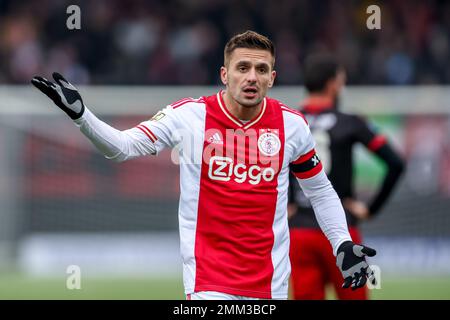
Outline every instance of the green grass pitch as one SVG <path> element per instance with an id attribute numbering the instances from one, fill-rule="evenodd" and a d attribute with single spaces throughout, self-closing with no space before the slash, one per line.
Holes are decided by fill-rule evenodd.
<path id="1" fill-rule="evenodd" d="M 118 299 L 150 299 L 173 300 L 184 299 L 181 277 L 164 277 L 156 279 L 150 278 L 124 278 L 120 277 L 98 278 L 91 278 L 81 279 L 81 290 L 67 290 L 65 278 L 39 278 L 25 277 L 18 274 L 0 273 L 0 299 Z M 431 277 L 427 278 L 418 278 L 382 279 L 381 289 L 369 291 L 372 299 L 450 299 L 450 279 L 446 277 Z"/>

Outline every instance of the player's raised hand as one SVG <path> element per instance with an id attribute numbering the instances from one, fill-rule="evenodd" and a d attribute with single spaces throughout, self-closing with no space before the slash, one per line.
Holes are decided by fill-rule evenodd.
<path id="1" fill-rule="evenodd" d="M 56 83 L 54 83 L 44 78 L 39 76 L 35 76 L 31 81 L 34 86 L 46 95 L 60 108 L 65 112 L 74 120 L 79 118 L 83 115 L 85 108 L 84 104 L 80 95 L 77 89 L 70 83 L 58 73 L 53 73 L 53 77 Z"/>
<path id="2" fill-rule="evenodd" d="M 376 279 L 374 273 L 370 268 L 365 258 L 367 256 L 371 257 L 376 255 L 376 250 L 373 249 L 366 246 L 355 244 L 350 241 L 346 241 L 339 246 L 337 253 L 337 264 L 344 278 L 343 288 L 349 288 L 350 286 L 354 290 L 362 287 L 366 284 L 367 278 L 374 286 L 376 283 Z"/>

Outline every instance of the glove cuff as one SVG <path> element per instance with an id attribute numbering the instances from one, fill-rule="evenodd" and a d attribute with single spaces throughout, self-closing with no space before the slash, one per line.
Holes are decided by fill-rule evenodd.
<path id="1" fill-rule="evenodd" d="M 339 246 L 337 250 L 337 254 L 340 254 L 338 253 L 342 252 L 347 250 L 345 249 L 352 248 L 354 244 L 352 241 L 347 241 L 349 240 L 345 241 L 341 244 Z"/>

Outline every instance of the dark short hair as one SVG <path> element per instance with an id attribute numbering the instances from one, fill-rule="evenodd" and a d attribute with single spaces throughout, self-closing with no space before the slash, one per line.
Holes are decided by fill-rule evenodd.
<path id="1" fill-rule="evenodd" d="M 272 68 L 274 67 L 275 59 L 275 47 L 271 40 L 265 36 L 253 31 L 248 30 L 243 33 L 233 36 L 227 43 L 224 49 L 224 65 L 227 65 L 229 63 L 229 59 L 233 51 L 238 48 L 242 48 L 257 49 L 266 50 L 270 52 L 273 58 L 272 64 Z"/>
<path id="2" fill-rule="evenodd" d="M 337 73 L 342 67 L 339 63 L 336 58 L 329 54 L 317 54 L 309 56 L 305 59 L 304 68 L 304 84 L 307 90 L 311 93 L 320 92 L 324 90 L 328 81 L 336 77 Z"/>

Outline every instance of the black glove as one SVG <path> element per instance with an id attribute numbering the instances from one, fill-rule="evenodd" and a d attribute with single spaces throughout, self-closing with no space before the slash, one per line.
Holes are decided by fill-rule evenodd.
<path id="1" fill-rule="evenodd" d="M 366 261 L 365 256 L 371 257 L 376 255 L 376 250 L 362 245 L 357 245 L 350 241 L 346 241 L 339 246 L 337 253 L 337 264 L 344 278 L 343 288 L 347 288 L 351 286 L 352 290 L 363 287 L 366 283 L 367 277 L 374 286 L 376 283 L 376 279 L 374 273 L 370 268 Z"/>
<path id="2" fill-rule="evenodd" d="M 84 104 L 78 90 L 58 73 L 54 72 L 53 75 L 56 84 L 51 82 L 44 78 L 39 76 L 34 77 L 31 82 L 34 86 L 46 95 L 60 108 L 65 112 L 74 120 L 79 118 L 83 115 L 85 108 Z"/>

